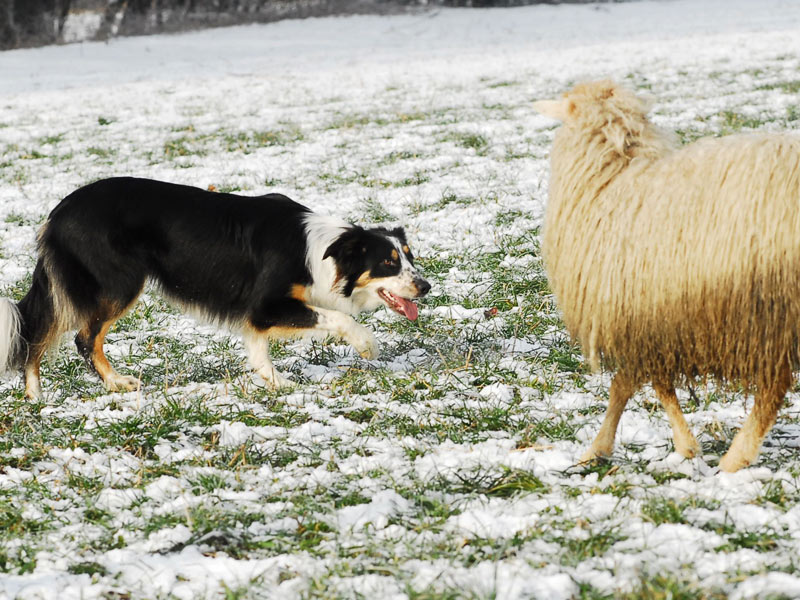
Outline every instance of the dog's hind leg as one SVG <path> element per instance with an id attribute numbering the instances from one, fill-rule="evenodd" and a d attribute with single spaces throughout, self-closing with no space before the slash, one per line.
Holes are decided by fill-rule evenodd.
<path id="1" fill-rule="evenodd" d="M 28 351 L 24 361 L 25 396 L 30 399 L 38 399 L 41 395 L 40 370 L 41 361 L 47 351 L 66 330 L 61 325 L 53 316 L 51 311 L 44 310 L 37 314 L 39 320 L 34 327 L 27 327 L 23 324 L 23 329 L 29 336 Z"/>
<path id="2" fill-rule="evenodd" d="M 597 458 L 610 456 L 613 450 L 615 436 L 619 421 L 627 403 L 638 388 L 628 376 L 619 371 L 614 377 L 611 384 L 609 395 L 609 405 L 601 427 L 590 448 L 584 453 L 579 462 L 584 463 L 589 462 Z"/>
<path id="3" fill-rule="evenodd" d="M 24 369 L 25 393 L 25 397 L 32 400 L 38 399 L 41 395 L 40 371 L 41 355 L 37 359 L 29 360 Z"/>
<path id="4" fill-rule="evenodd" d="M 792 373 L 790 365 L 786 362 L 780 369 L 772 384 L 759 387 L 756 394 L 752 410 L 741 429 L 736 435 L 728 451 L 721 459 L 719 465 L 722 471 L 734 472 L 753 463 L 757 458 L 764 438 L 774 424 L 779 409 L 783 402 L 785 396 L 792 384 Z"/>
<path id="5" fill-rule="evenodd" d="M 103 346 L 106 335 L 111 327 L 127 310 L 133 302 L 126 305 L 110 302 L 103 302 L 92 314 L 89 320 L 79 331 L 75 339 L 76 346 L 80 352 L 102 379 L 107 390 L 111 391 L 130 390 L 140 389 L 141 383 L 136 377 L 120 375 L 109 362 L 104 353 Z"/>
<path id="6" fill-rule="evenodd" d="M 23 366 L 25 385 L 25 396 L 31 400 L 41 397 L 40 364 L 45 353 L 70 326 L 69 310 L 57 310 L 56 305 L 55 293 L 41 259 L 40 258 L 34 270 L 30 289 L 17 305 L 21 319 L 20 328 L 21 339 L 25 340 L 24 356 L 20 357 L 19 361 Z"/>
<path id="7" fill-rule="evenodd" d="M 672 429 L 675 451 L 687 458 L 692 458 L 699 453 L 700 447 L 696 439 L 690 429 L 681 410 L 675 391 L 674 387 L 654 382 L 653 387 L 667 415 Z"/>
<path id="8" fill-rule="evenodd" d="M 43 320 L 38 324 L 39 329 L 33 343 L 28 344 L 28 353 L 25 360 L 24 367 L 25 397 L 32 399 L 37 399 L 41 397 L 40 368 L 41 362 L 46 352 L 65 331 L 58 328 L 56 322 L 49 319 L 49 314 L 42 314 Z"/>

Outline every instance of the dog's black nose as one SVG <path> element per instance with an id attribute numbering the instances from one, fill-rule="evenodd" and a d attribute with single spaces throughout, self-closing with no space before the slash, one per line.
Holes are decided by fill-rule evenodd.
<path id="1" fill-rule="evenodd" d="M 424 296 L 431 290 L 431 285 L 427 281 L 423 279 L 415 280 L 415 285 L 418 290 L 418 297 Z"/>

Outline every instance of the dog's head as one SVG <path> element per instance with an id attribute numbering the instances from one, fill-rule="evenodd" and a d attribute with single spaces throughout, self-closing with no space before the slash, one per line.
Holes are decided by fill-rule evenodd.
<path id="1" fill-rule="evenodd" d="M 370 310 L 384 304 L 397 313 L 411 320 L 417 319 L 418 311 L 413 299 L 423 297 L 430 289 L 430 284 L 420 276 L 413 263 L 414 258 L 407 242 L 404 230 L 400 228 L 393 229 L 352 227 L 346 230 L 327 247 L 322 260 L 330 258 L 334 261 L 336 269 L 335 284 L 342 295 L 351 299 L 359 310 Z"/>

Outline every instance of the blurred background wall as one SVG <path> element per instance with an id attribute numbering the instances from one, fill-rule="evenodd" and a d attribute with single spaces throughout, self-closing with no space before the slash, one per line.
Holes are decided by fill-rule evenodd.
<path id="1" fill-rule="evenodd" d="M 106 40 L 119 35 L 135 35 L 257 22 L 266 22 L 289 18 L 300 18 L 338 14 L 384 14 L 417 10 L 437 5 L 470 7 L 513 6 L 544 3 L 557 3 L 561 0 L 0 0 L 0 50 L 32 46 L 93 40 Z M 592 0 L 570 0 L 574 2 L 587 2 Z"/>

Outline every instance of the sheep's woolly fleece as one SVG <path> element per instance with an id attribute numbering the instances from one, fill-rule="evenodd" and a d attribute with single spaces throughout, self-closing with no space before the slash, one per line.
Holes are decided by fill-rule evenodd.
<path id="1" fill-rule="evenodd" d="M 672 452 L 669 427 L 650 389 L 637 396 L 623 416 L 612 462 L 583 469 L 573 466 L 595 432 L 606 403 L 607 378 L 591 374 L 568 340 L 540 266 L 539 241 L 555 124 L 532 110 L 533 101 L 554 97 L 579 81 L 610 77 L 657 99 L 651 119 L 686 142 L 703 135 L 796 129 L 800 121 L 800 4 L 778 0 L 678 0 L 484 10 L 437 10 L 402 16 L 319 19 L 0 53 L 0 278 L 6 295 L 19 296 L 33 267 L 36 231 L 58 199 L 90 180 L 124 173 L 248 193 L 283 192 L 322 212 L 366 223 L 403 224 L 426 275 L 436 285 L 413 325 L 382 310 L 363 319 L 384 345 L 377 361 L 363 361 L 342 343 L 276 345 L 276 366 L 304 383 L 294 394 L 264 394 L 245 370 L 242 342 L 170 309 L 151 291 L 109 337 L 106 351 L 120 371 L 145 380 L 143 393 L 105 394 L 67 342 L 43 368 L 44 388 L 56 391 L 39 402 L 22 401 L 19 378 L 4 379 L 0 393 L 0 598 L 495 597 L 499 598 L 710 597 L 797 597 L 800 593 L 800 480 L 798 395 L 791 393 L 756 467 L 721 475 L 713 467 L 753 400 L 703 384 L 680 397 L 705 454 L 689 462 Z"/>
<path id="2" fill-rule="evenodd" d="M 766 386 L 773 382 L 777 369 L 787 361 L 797 366 L 800 313 L 800 135 L 745 134 L 703 139 L 680 149 L 673 135 L 650 124 L 644 103 L 632 92 L 609 81 L 578 85 L 561 101 L 570 112 L 555 139 L 551 155 L 553 168 L 543 243 L 548 277 L 564 314 L 565 323 L 592 358 L 599 356 L 637 381 L 674 381 L 677 376 L 709 375 Z"/>
<path id="3" fill-rule="evenodd" d="M 706 138 L 680 149 L 674 137 L 649 123 L 646 104 L 630 90 L 608 80 L 578 84 L 560 100 L 537 102 L 534 108 L 563 122 L 552 148 L 550 188 L 542 246 L 548 277 L 570 333 L 581 342 L 596 369 L 600 357 L 616 371 L 609 395 L 609 407 L 598 436 L 583 459 L 610 455 L 618 419 L 628 400 L 643 382 L 651 381 L 673 427 L 676 452 L 691 459 L 700 449 L 681 413 L 672 387 L 677 379 L 686 384 L 700 376 L 713 375 L 725 383 L 757 384 L 754 409 L 719 466 L 732 472 L 755 461 L 765 433 L 771 429 L 798 362 L 798 252 L 794 247 L 800 228 L 800 136 L 785 134 L 739 134 L 718 139 Z"/>

